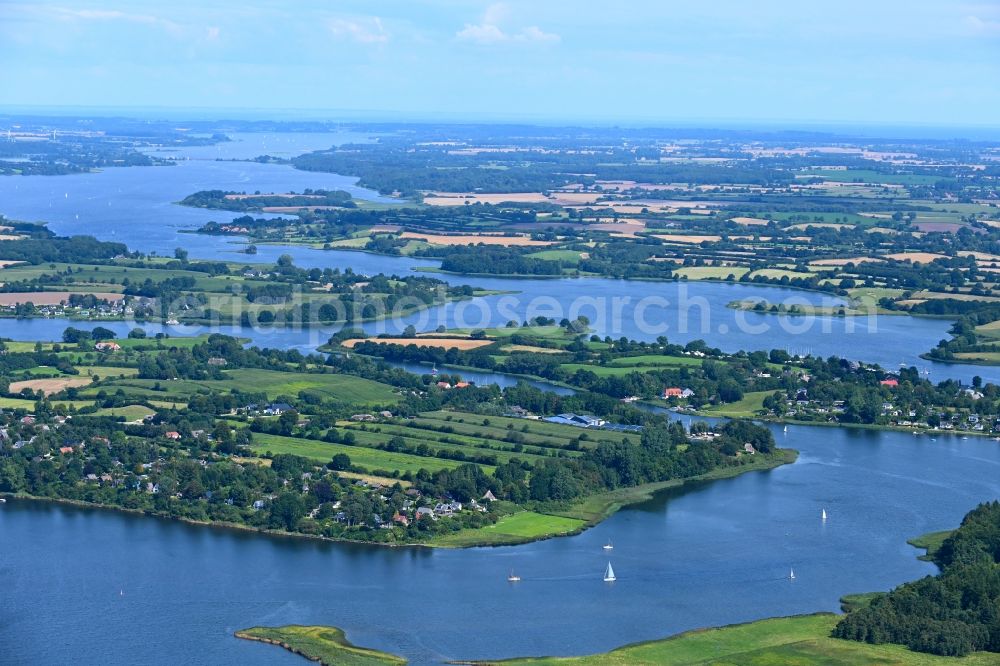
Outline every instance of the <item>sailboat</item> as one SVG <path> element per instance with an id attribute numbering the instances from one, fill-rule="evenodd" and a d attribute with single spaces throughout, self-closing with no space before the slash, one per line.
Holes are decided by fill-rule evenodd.
<path id="1" fill-rule="evenodd" d="M 610 539 L 609 540 L 603 547 L 603 549 L 607 551 L 612 550 L 613 550 L 614 547 Z"/>
<path id="2" fill-rule="evenodd" d="M 795 580 L 795 574 L 793 569 L 790 569 L 789 579 L 791 580 Z"/>
<path id="3" fill-rule="evenodd" d="M 604 582 L 615 582 L 616 578 L 614 571 L 610 562 L 609 561 L 603 578 Z"/>
<path id="4" fill-rule="evenodd" d="M 438 371 L 435 364 L 435 366 L 432 366 L 431 374 L 432 376 L 436 376 L 438 373 Z"/>
<path id="5" fill-rule="evenodd" d="M 507 578 L 508 583 L 509 582 L 519 582 L 521 581 L 521 577 L 515 574 L 513 570 L 511 570 Z"/>
<path id="6" fill-rule="evenodd" d="M 783 432 L 786 433 L 788 432 L 788 428 L 786 424 L 783 429 Z"/>
<path id="7" fill-rule="evenodd" d="M 823 508 L 821 515 L 822 521 L 824 521 L 824 523 L 827 519 L 827 512 Z"/>

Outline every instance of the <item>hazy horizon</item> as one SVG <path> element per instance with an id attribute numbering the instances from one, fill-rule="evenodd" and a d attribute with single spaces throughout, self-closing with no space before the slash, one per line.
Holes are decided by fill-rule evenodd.
<path id="1" fill-rule="evenodd" d="M 848 0 L 833 7 L 774 1 L 751 5 L 730 0 L 710 0 L 693 6 L 637 1 L 626 11 L 599 3 L 551 3 L 434 1 L 378 3 L 306 1 L 290 9 L 276 2 L 198 4 L 192 0 L 179 0 L 169 6 L 120 0 L 45 0 L 0 4 L 0 65 L 4 70 L 0 107 L 140 109 L 211 111 L 252 110 L 257 118 L 285 112 L 379 116 L 378 120 L 437 119 L 668 126 L 672 124 L 727 125 L 865 126 L 990 128 L 998 126 L 1000 63 L 1000 6 L 994 4 Z"/>

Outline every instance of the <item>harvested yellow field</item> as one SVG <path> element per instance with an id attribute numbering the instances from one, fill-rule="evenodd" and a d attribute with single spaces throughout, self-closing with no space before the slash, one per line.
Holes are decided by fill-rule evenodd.
<path id="1" fill-rule="evenodd" d="M 465 338 L 446 338 L 418 337 L 416 338 L 375 338 L 366 340 L 371 342 L 404 345 L 414 345 L 420 347 L 438 347 L 447 349 L 456 348 L 463 351 L 474 349 L 492 344 L 493 340 L 477 340 Z M 365 341 L 365 339 L 347 339 L 340 344 L 347 348 L 353 348 L 358 344 Z"/>
<path id="2" fill-rule="evenodd" d="M 913 299 L 949 299 L 961 301 L 973 301 L 1000 302 L 1000 297 L 986 296 L 980 296 L 964 293 L 933 292 L 929 291 L 920 291 L 912 294 Z"/>
<path id="3" fill-rule="evenodd" d="M 967 257 L 974 257 L 977 261 L 977 262 L 992 263 L 1000 262 L 1000 258 L 999 256 L 987 253 L 974 251 L 965 251 L 956 253 L 960 256 Z"/>
<path id="4" fill-rule="evenodd" d="M 658 234 L 653 236 L 668 242 L 691 244 L 699 244 L 703 242 L 717 242 L 721 240 L 721 236 L 715 235 L 697 235 L 675 234 Z"/>
<path id="5" fill-rule="evenodd" d="M 629 222 L 611 223 L 603 223 L 587 225 L 587 229 L 607 231 L 615 235 L 626 237 L 635 237 L 637 233 L 645 231 L 646 227 L 645 222 L 639 221 L 627 221 Z"/>
<path id="6" fill-rule="evenodd" d="M 906 261 L 908 260 L 914 263 L 930 263 L 939 258 L 946 258 L 945 255 L 925 252 L 904 252 L 900 253 L 889 254 L 885 257 L 898 261 Z"/>
<path id="7" fill-rule="evenodd" d="M 548 246 L 553 242 L 535 240 L 525 236 L 506 236 L 477 234 L 455 235 L 429 234 L 410 232 L 404 232 L 399 237 L 404 239 L 423 240 L 434 245 L 474 245 L 478 244 L 506 246 Z"/>
<path id="8" fill-rule="evenodd" d="M 31 302 L 35 305 L 58 305 L 68 301 L 69 296 L 77 292 L 57 291 L 39 292 L 0 293 L 0 306 L 7 305 L 14 305 Z M 90 292 L 95 298 L 114 302 L 122 300 L 124 297 L 122 293 Z"/>
<path id="9" fill-rule="evenodd" d="M 67 388 L 89 385 L 92 381 L 92 377 L 62 377 L 58 378 L 48 378 L 36 379 L 13 382 L 9 385 L 9 392 L 13 394 L 18 393 L 26 388 L 35 391 L 42 391 L 45 395 L 49 395 L 57 393 Z"/>
<path id="10" fill-rule="evenodd" d="M 596 204 L 601 197 L 606 196 L 605 193 L 562 192 L 555 192 L 549 199 L 550 202 L 565 205 L 587 205 Z M 610 205 L 611 201 L 606 203 Z M 603 201 L 600 205 L 604 205 Z"/>
<path id="11" fill-rule="evenodd" d="M 863 257 L 841 258 L 823 259 L 810 262 L 810 266 L 819 266 L 836 267 L 843 266 L 849 263 L 857 264 L 871 262 L 881 262 L 882 259 L 874 257 L 862 256 Z"/>

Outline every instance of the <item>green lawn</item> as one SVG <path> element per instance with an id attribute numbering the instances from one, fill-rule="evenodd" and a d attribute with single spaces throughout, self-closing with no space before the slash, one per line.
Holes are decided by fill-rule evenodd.
<path id="1" fill-rule="evenodd" d="M 353 376 L 329 373 L 307 373 L 260 369 L 235 369 L 225 372 L 225 380 L 158 380 L 131 378 L 113 381 L 112 386 L 121 386 L 125 392 L 138 398 L 163 400 L 174 398 L 185 401 L 194 393 L 207 391 L 226 392 L 235 389 L 245 392 L 264 391 L 270 400 L 282 395 L 297 396 L 300 391 L 314 392 L 328 399 L 334 399 L 359 405 L 381 405 L 395 403 L 400 399 L 389 385 Z M 89 393 L 96 391 L 90 388 Z M 159 390 L 154 389 L 158 384 Z"/>
<path id="2" fill-rule="evenodd" d="M 525 255 L 525 256 L 538 259 L 560 261 L 565 263 L 578 264 L 581 259 L 581 252 L 573 250 L 565 250 L 554 249 L 535 252 Z"/>
<path id="3" fill-rule="evenodd" d="M 698 357 L 682 356 L 652 355 L 640 355 L 616 358 L 611 361 L 609 365 L 625 367 L 646 366 L 668 367 L 685 366 L 701 366 L 704 360 Z"/>
<path id="4" fill-rule="evenodd" d="M 382 666 L 407 664 L 406 660 L 395 655 L 353 645 L 347 640 L 343 631 L 335 627 L 290 625 L 279 627 L 255 627 L 235 632 L 236 637 L 251 640 L 257 640 L 281 646 L 325 666 Z"/>
<path id="5" fill-rule="evenodd" d="M 260 433 L 254 433 L 251 449 L 257 454 L 269 452 L 276 454 L 287 453 L 306 457 L 323 463 L 329 462 L 334 455 L 341 453 L 347 454 L 353 464 L 364 468 L 370 472 L 377 470 L 408 472 L 415 473 L 423 468 L 433 472 L 442 469 L 453 469 L 464 463 L 458 461 L 433 457 L 424 457 L 398 452 L 392 452 L 360 446 L 355 446 L 331 443 L 320 441 Z M 482 466 L 486 473 L 492 473 L 493 468 L 489 466 Z"/>
<path id="6" fill-rule="evenodd" d="M 209 384 L 226 384 L 245 391 L 253 390 L 266 392 L 270 399 L 282 394 L 294 396 L 304 390 L 315 392 L 329 398 L 347 401 L 355 404 L 378 405 L 397 402 L 399 397 L 394 394 L 391 386 L 363 378 L 339 374 L 294 373 L 257 369 L 237 369 L 226 372 L 228 379 L 224 382 L 205 382 Z"/>
<path id="7" fill-rule="evenodd" d="M 447 547 L 464 547 L 472 545 L 493 545 L 512 544 L 536 539 L 541 536 L 555 536 L 575 532 L 587 524 L 582 520 L 527 511 L 522 511 L 502 518 L 493 525 L 478 529 L 467 529 L 433 538 L 431 545 Z"/>
<path id="8" fill-rule="evenodd" d="M 955 530 L 946 530 L 942 531 L 928 533 L 915 538 L 908 541 L 909 544 L 917 548 L 926 550 L 926 553 L 918 558 L 927 561 L 931 561 L 936 552 L 940 549 L 945 540 L 953 534 Z"/>
<path id="9" fill-rule="evenodd" d="M 883 298 L 895 298 L 901 295 L 905 291 L 901 289 L 878 287 L 861 287 L 848 290 L 850 297 L 867 306 L 872 306 L 877 305 L 879 300 Z"/>
<path id="10" fill-rule="evenodd" d="M 537 435 L 569 439 L 574 439 L 582 435 L 592 442 L 608 441 L 618 443 L 624 438 L 637 443 L 639 438 L 635 435 L 609 431 L 579 428 L 572 426 L 550 423 L 538 420 L 491 416 L 487 417 L 465 412 L 451 412 L 443 410 L 421 413 L 421 418 L 434 420 L 446 425 L 452 425 L 456 427 L 463 423 L 478 426 L 482 425 L 483 420 L 489 420 L 489 427 L 499 427 L 506 428 L 509 424 L 518 431 L 527 426 L 527 432 Z"/>
<path id="11" fill-rule="evenodd" d="M 708 406 L 699 411 L 704 414 L 711 416 L 724 416 L 734 418 L 747 418 L 755 416 L 757 412 L 763 409 L 763 402 L 766 397 L 774 392 L 772 391 L 757 391 L 745 393 L 742 400 L 732 403 Z"/>
<path id="12" fill-rule="evenodd" d="M 739 666 L 936 666 L 940 665 L 977 666 L 998 663 L 998 655 L 979 653 L 963 658 L 941 657 L 913 652 L 898 645 L 873 645 L 831 638 L 829 634 L 841 616 L 822 612 L 821 614 L 770 619 L 745 624 L 687 632 L 671 638 L 628 645 L 607 653 L 578 657 L 561 658 L 549 657 L 483 662 L 488 663 L 575 666 L 662 666 L 712 665 Z"/>
<path id="13" fill-rule="evenodd" d="M 431 450 L 431 456 L 440 451 L 460 452 L 466 456 L 494 455 L 499 462 L 505 462 L 514 457 L 534 463 L 540 462 L 537 454 L 524 452 L 520 453 L 514 452 L 511 444 L 499 442 L 488 442 L 492 446 L 500 446 L 503 451 L 484 446 L 483 440 L 412 428 L 390 424 L 381 424 L 370 426 L 368 431 L 360 430 L 360 424 L 353 424 L 342 426 L 354 434 L 358 446 L 380 446 L 395 436 L 402 437 L 409 446 L 427 445 Z M 447 438 L 451 441 L 441 441 Z M 380 432 L 375 432 L 376 427 Z"/>
<path id="14" fill-rule="evenodd" d="M 712 279 L 723 280 L 732 274 L 737 280 L 750 270 L 746 267 L 732 266 L 723 266 L 719 267 L 709 266 L 699 267 L 685 267 L 677 269 L 674 273 L 679 276 L 688 278 L 689 280 Z"/>
<path id="15" fill-rule="evenodd" d="M 135 377 L 138 373 L 138 368 L 128 367 L 100 366 L 76 366 L 82 376 L 95 375 L 103 379 L 122 376 L 127 377 Z"/>
<path id="16" fill-rule="evenodd" d="M 17 398 L 0 397 L 0 408 L 11 409 L 24 409 L 29 411 L 33 410 L 36 404 L 35 400 L 28 400 Z M 73 406 L 77 408 L 94 405 L 92 401 L 82 400 L 55 400 L 51 403 L 55 406 L 64 405 L 68 407 Z"/>
<path id="17" fill-rule="evenodd" d="M 150 415 L 155 414 L 155 411 L 142 405 L 129 405 L 121 407 L 106 408 L 100 409 L 93 414 L 96 416 L 123 417 L 126 422 L 138 421 Z"/>

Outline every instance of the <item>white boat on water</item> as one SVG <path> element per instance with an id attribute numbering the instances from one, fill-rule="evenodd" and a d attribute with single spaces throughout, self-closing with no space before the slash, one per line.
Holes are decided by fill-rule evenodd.
<path id="1" fill-rule="evenodd" d="M 614 547 L 610 539 L 609 540 L 603 547 L 604 550 L 608 551 L 613 550 Z"/>
<path id="2" fill-rule="evenodd" d="M 790 569 L 789 578 L 791 580 L 795 580 L 796 577 L 793 569 Z"/>
<path id="3" fill-rule="evenodd" d="M 615 582 L 616 578 L 614 571 L 610 562 L 609 562 L 605 571 L 603 578 L 604 582 Z"/>
<path id="4" fill-rule="evenodd" d="M 507 578 L 508 583 L 509 582 L 519 582 L 521 581 L 521 577 L 515 574 L 513 570 L 511 570 Z"/>
<path id="5" fill-rule="evenodd" d="M 821 519 L 825 522 L 827 519 L 827 512 L 823 508 L 821 515 Z"/>

